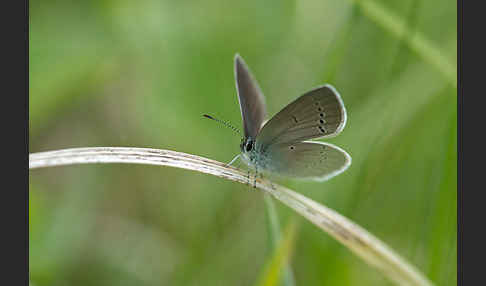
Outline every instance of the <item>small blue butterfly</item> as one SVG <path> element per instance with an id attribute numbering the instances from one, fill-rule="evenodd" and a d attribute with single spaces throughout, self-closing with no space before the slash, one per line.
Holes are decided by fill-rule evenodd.
<path id="1" fill-rule="evenodd" d="M 255 169 L 257 173 L 261 170 L 289 177 L 303 179 L 326 180 L 341 173 L 351 165 L 351 157 L 343 149 L 328 143 L 304 140 L 316 138 L 329 138 L 338 135 L 343 129 L 346 123 L 346 111 L 342 100 L 335 88 L 327 84 L 316 88 L 304 94 L 289 104 L 267 122 L 263 124 L 266 113 L 263 94 L 250 72 L 242 58 L 237 53 L 234 60 L 235 78 L 243 123 L 244 135 L 240 144 L 241 154 L 236 157 L 229 164 L 235 161 L 240 155 L 244 162 Z M 204 116 L 218 121 L 230 127 L 230 125 L 208 115 Z"/>

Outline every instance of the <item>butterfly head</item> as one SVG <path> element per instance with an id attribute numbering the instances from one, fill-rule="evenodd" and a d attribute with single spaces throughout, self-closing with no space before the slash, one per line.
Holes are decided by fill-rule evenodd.
<path id="1" fill-rule="evenodd" d="M 243 162 L 250 166 L 256 167 L 257 170 L 264 170 L 269 164 L 268 158 L 258 141 L 251 137 L 248 137 L 244 139 L 243 138 L 240 145 L 241 155 Z"/>
<path id="2" fill-rule="evenodd" d="M 242 153 L 250 153 L 254 148 L 254 140 L 251 138 L 244 138 L 241 140 L 240 149 Z"/>

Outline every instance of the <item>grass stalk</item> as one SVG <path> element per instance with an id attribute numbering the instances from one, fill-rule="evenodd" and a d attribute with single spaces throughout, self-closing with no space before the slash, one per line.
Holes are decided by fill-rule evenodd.
<path id="1" fill-rule="evenodd" d="M 417 269 L 380 240 L 358 225 L 335 211 L 292 190 L 264 179 L 257 178 L 256 187 L 292 209 L 341 243 L 351 251 L 360 257 L 367 263 L 377 269 L 392 281 L 400 285 L 433 285 L 430 281 Z M 29 154 L 29 169 L 78 164 L 109 163 L 122 163 L 167 166 L 202 172 L 244 184 L 248 183 L 247 173 L 243 171 L 214 160 L 190 154 L 167 150 L 125 147 L 90 147 L 86 148 L 77 148 Z"/>
<path id="2" fill-rule="evenodd" d="M 404 41 L 404 43 L 422 59 L 433 67 L 453 86 L 457 89 L 457 69 L 454 64 L 449 61 L 440 49 L 421 33 L 413 30 L 407 25 L 405 21 L 384 7 L 373 0 L 353 0 L 352 2 L 359 6 L 364 15 L 388 32 L 397 39 Z"/>

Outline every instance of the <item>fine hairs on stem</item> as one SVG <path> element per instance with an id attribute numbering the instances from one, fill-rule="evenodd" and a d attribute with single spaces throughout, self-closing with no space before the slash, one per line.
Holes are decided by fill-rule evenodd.
<path id="1" fill-rule="evenodd" d="M 358 225 L 335 211 L 294 191 L 264 179 L 256 178 L 256 187 L 292 209 L 338 241 L 369 264 L 373 266 L 391 280 L 400 285 L 433 285 L 430 281 L 418 270 L 380 240 Z M 194 155 L 174 151 L 166 150 L 143 148 L 115 147 L 92 147 L 87 148 L 77 148 L 29 154 L 29 169 L 78 164 L 103 163 L 123 163 L 157 165 L 174 167 L 201 172 L 245 184 L 248 182 L 245 172 L 217 161 Z"/>

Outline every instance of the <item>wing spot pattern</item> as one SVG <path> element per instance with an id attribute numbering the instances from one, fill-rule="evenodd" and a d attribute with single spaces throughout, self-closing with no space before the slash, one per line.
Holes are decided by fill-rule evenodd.
<path id="1" fill-rule="evenodd" d="M 331 96 L 326 93 L 322 94 L 320 90 L 316 93 L 305 94 L 286 107 L 278 114 L 278 118 L 288 120 L 279 128 L 266 128 L 262 130 L 271 130 L 268 132 L 261 132 L 261 137 L 265 137 L 263 150 L 276 142 L 294 142 L 306 139 L 318 138 L 323 136 L 335 134 L 339 126 L 343 121 L 343 110 L 340 103 L 335 96 Z M 271 120 L 272 124 L 267 124 L 268 127 L 275 125 L 277 120 Z M 269 133 L 267 136 L 263 136 L 265 133 Z"/>

